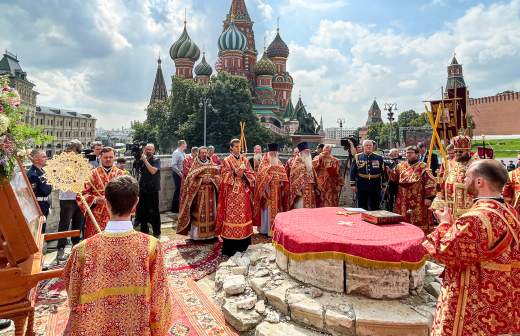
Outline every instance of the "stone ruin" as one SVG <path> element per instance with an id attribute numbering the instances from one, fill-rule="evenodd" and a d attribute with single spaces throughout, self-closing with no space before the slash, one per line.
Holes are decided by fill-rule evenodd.
<path id="1" fill-rule="evenodd" d="M 344 261 L 319 260 L 305 261 L 293 261 L 277 250 L 270 244 L 251 245 L 246 252 L 236 254 L 225 262 L 221 263 L 215 275 L 213 300 L 222 307 L 226 321 L 243 335 L 268 336 L 335 335 L 370 335 L 395 336 L 428 335 L 432 322 L 441 283 L 439 276 L 443 268 L 429 261 L 418 271 L 398 270 L 378 270 L 346 264 L 337 266 Z"/>

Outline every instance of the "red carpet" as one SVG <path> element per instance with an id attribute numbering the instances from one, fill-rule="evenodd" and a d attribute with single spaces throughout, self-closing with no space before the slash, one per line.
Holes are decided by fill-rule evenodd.
<path id="1" fill-rule="evenodd" d="M 214 272 L 221 260 L 221 241 L 213 244 L 204 244 L 187 241 L 179 242 L 164 242 L 166 268 L 169 276 L 175 307 L 174 311 L 175 317 L 175 322 L 170 331 L 171 336 L 234 336 L 238 335 L 232 328 L 227 326 L 222 313 L 200 289 L 194 281 Z M 68 318 L 68 305 L 63 283 L 60 279 L 51 279 L 40 283 L 37 290 L 37 296 L 34 329 L 37 336 L 59 336 L 63 334 Z"/>

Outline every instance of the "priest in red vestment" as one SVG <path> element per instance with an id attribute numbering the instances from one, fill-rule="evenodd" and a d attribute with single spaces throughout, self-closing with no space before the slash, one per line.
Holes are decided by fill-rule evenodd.
<path id="1" fill-rule="evenodd" d="M 313 166 L 316 172 L 316 185 L 320 195 L 317 199 L 317 207 L 339 207 L 339 193 L 344 184 L 344 180 L 340 172 L 340 163 L 338 159 L 331 155 L 332 145 L 325 145 L 321 153 L 313 158 Z"/>
<path id="2" fill-rule="evenodd" d="M 110 217 L 106 204 L 105 193 L 105 187 L 107 183 L 116 177 L 125 174 L 125 172 L 113 165 L 115 156 L 114 151 L 111 147 L 104 147 L 101 152 L 100 158 L 101 164 L 99 167 L 92 169 L 89 181 L 85 183 L 85 187 L 82 193 L 92 212 L 101 230 L 103 231 Z M 77 203 L 85 217 L 85 223 L 84 238 L 88 238 L 98 233 L 93 222 L 88 214 L 85 206 L 78 195 L 77 198 Z"/>
<path id="3" fill-rule="evenodd" d="M 393 169 L 387 168 L 389 179 L 394 182 L 398 183 L 398 189 L 394 211 L 405 217 L 406 221 L 419 227 L 427 234 L 431 232 L 433 223 L 429 214 L 431 205 L 436 193 L 436 181 L 429 168 L 427 163 L 420 161 L 418 157 L 419 152 L 418 148 L 414 146 L 406 147 L 406 161 L 400 163 Z"/>
<path id="4" fill-rule="evenodd" d="M 104 231 L 89 238 L 74 246 L 63 272 L 63 278 L 67 292 L 70 310 L 65 335 L 81 335 L 85 336 L 118 335 L 167 336 L 173 321 L 174 314 L 167 276 L 164 266 L 164 258 L 160 242 L 152 236 L 133 230 L 131 215 L 135 210 L 138 200 L 139 187 L 136 180 L 132 177 L 125 175 L 114 179 L 107 184 L 105 189 L 106 207 L 110 213 L 110 219 Z"/>
<path id="5" fill-rule="evenodd" d="M 301 208 L 316 208 L 316 193 L 319 192 L 316 187 L 316 173 L 313 166 L 311 154 L 307 142 L 303 142 L 298 144 L 299 153 L 293 161 L 290 170 L 289 181 L 290 185 L 289 196 L 289 203 L 290 209 Z"/>
<path id="6" fill-rule="evenodd" d="M 215 224 L 218 194 L 218 190 L 220 183 L 220 173 L 219 168 L 208 158 L 208 149 L 203 146 L 198 149 L 198 156 L 194 161 L 183 185 L 183 198 L 181 204 L 177 228 L 177 233 L 185 235 L 189 234 L 192 240 L 203 240 L 215 238 Z"/>
<path id="7" fill-rule="evenodd" d="M 501 196 L 501 191 L 508 178 L 507 172 L 500 162 L 488 158 L 474 162 L 466 172 L 465 184 L 469 192 L 476 196 L 472 207 L 456 220 L 448 208 L 436 214 L 440 223 L 433 233 L 429 235 L 423 244 L 431 257 L 445 265 L 443 280 L 431 334 L 435 336 L 470 335 L 510 335 L 520 333 L 520 224 L 516 210 L 505 202 Z"/>
<path id="8" fill-rule="evenodd" d="M 182 170 L 183 178 L 184 180 L 187 176 L 194 161 L 198 154 L 198 147 L 195 147 L 195 146 L 191 148 L 191 154 L 186 156 L 183 162 L 183 168 Z"/>
<path id="9" fill-rule="evenodd" d="M 503 191 L 503 195 L 507 203 L 511 204 L 520 214 L 520 168 L 517 168 L 509 173 L 509 180 L 506 184 Z"/>
<path id="10" fill-rule="evenodd" d="M 272 237 L 272 226 L 275 218 L 278 213 L 284 211 L 284 206 L 286 203 L 284 200 L 287 196 L 288 179 L 283 165 L 278 157 L 278 144 L 272 143 L 268 145 L 268 153 L 265 154 L 262 161 L 259 166 L 256 176 L 256 186 L 254 196 L 254 203 L 253 218 L 255 226 L 259 226 L 259 232 Z"/>
<path id="11" fill-rule="evenodd" d="M 244 252 L 251 243 L 251 236 L 253 232 L 251 199 L 254 188 L 255 178 L 252 170 L 246 157 L 240 155 L 240 140 L 234 138 L 230 143 L 230 148 L 231 154 L 223 160 L 221 168 L 221 184 L 219 190 L 218 208 L 217 213 L 216 233 L 222 237 L 223 243 L 222 254 L 231 256 L 239 251 Z"/>
<path id="12" fill-rule="evenodd" d="M 293 149 L 292 157 L 288 159 L 286 163 L 285 162 L 285 167 L 286 173 L 289 178 L 290 174 L 290 168 L 293 162 L 298 155 L 299 153 L 299 151 L 297 147 Z"/>
<path id="13" fill-rule="evenodd" d="M 220 168 L 221 162 L 221 161 L 217 154 L 215 154 L 215 147 L 213 146 L 208 146 L 208 157 L 214 164 Z"/>
<path id="14" fill-rule="evenodd" d="M 450 168 L 444 175 L 444 182 L 441 186 L 441 189 L 433 203 L 432 208 L 437 209 L 443 208 L 444 204 L 448 206 L 456 219 L 467 211 L 472 205 L 472 200 L 473 196 L 466 190 L 464 180 L 465 182 L 466 170 L 473 161 L 478 160 L 478 156 L 470 154 L 471 146 L 471 140 L 470 136 L 461 135 L 451 138 L 451 142 L 454 146 L 455 154 L 455 161 Z"/>

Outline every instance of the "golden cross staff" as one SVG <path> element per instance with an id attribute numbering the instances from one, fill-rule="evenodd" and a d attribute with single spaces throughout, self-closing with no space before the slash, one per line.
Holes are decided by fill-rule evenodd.
<path id="1" fill-rule="evenodd" d="M 440 119 L 441 114 L 443 111 L 442 105 L 439 105 L 436 117 L 434 122 L 432 114 L 429 110 L 427 106 L 425 105 L 426 112 L 429 122 L 433 129 L 432 136 L 430 144 L 430 148 L 428 156 L 428 164 L 430 166 L 433 147 L 435 143 L 439 149 L 443 158 L 443 161 L 446 162 L 446 154 L 442 143 L 439 135 L 437 131 Z"/>
<path id="2" fill-rule="evenodd" d="M 91 211 L 90 207 L 82 194 L 84 188 L 84 184 L 90 180 L 90 177 L 92 168 L 88 162 L 88 160 L 81 155 L 73 152 L 65 152 L 54 156 L 51 160 L 47 161 L 47 165 L 45 169 L 45 175 L 48 184 L 52 185 L 54 189 L 57 189 L 66 192 L 74 192 L 79 196 L 87 212 L 97 231 L 98 232 L 102 232 L 94 216 Z"/>
<path id="3" fill-rule="evenodd" d="M 243 153 L 247 153 L 247 143 L 245 135 L 245 122 L 241 121 L 240 124 L 240 152 Z"/>

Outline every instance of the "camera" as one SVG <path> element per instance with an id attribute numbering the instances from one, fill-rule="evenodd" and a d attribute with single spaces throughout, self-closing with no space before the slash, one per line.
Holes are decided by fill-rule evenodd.
<path id="1" fill-rule="evenodd" d="M 83 149 L 81 152 L 81 153 L 89 162 L 91 161 L 95 161 L 97 157 L 93 152 L 93 149 Z"/>
<path id="2" fill-rule="evenodd" d="M 143 152 L 143 149 L 146 145 L 146 143 L 134 143 L 132 144 L 126 144 L 126 151 L 129 152 L 134 157 L 135 161 L 139 161 Z"/>
<path id="3" fill-rule="evenodd" d="M 359 139 L 356 137 L 344 137 L 346 138 L 341 138 L 340 141 L 341 146 L 348 148 L 350 147 L 349 140 L 351 141 L 354 146 L 355 147 L 359 145 Z"/>

